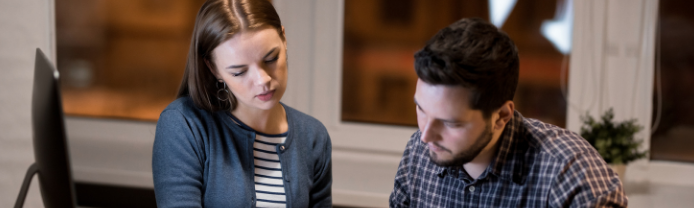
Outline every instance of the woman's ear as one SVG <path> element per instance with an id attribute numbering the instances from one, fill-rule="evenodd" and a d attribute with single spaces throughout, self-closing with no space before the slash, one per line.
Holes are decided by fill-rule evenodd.
<path id="1" fill-rule="evenodd" d="M 221 78 L 217 72 L 208 59 L 205 58 L 204 61 L 207 67 L 215 77 L 217 80 L 221 79 Z"/>
<path id="2" fill-rule="evenodd" d="M 281 26 L 281 30 L 282 32 L 281 36 L 284 37 L 284 44 L 286 50 L 287 47 L 287 43 L 286 38 L 285 27 L 283 26 Z"/>
<path id="3" fill-rule="evenodd" d="M 494 121 L 493 126 L 494 130 L 496 130 L 503 129 L 506 125 L 513 117 L 515 111 L 515 107 L 513 101 L 506 101 L 498 110 L 496 113 L 498 116 L 498 120 Z"/>

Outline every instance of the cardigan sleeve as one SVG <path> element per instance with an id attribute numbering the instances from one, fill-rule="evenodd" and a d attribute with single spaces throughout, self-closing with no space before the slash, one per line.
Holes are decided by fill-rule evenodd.
<path id="1" fill-rule="evenodd" d="M 315 184 L 310 192 L 310 207 L 332 207 L 331 187 L 332 183 L 331 150 L 331 145 L 330 138 L 326 129 L 325 133 L 326 140 L 323 144 L 323 155 L 319 158 L 322 158 L 316 167 L 314 177 Z"/>
<path id="2" fill-rule="evenodd" d="M 153 147 L 152 166 L 155 194 L 158 207 L 202 207 L 203 167 L 204 161 L 204 155 L 202 142 L 196 138 L 190 124 L 179 110 L 165 110 L 160 116 L 156 129 L 155 139 Z"/>

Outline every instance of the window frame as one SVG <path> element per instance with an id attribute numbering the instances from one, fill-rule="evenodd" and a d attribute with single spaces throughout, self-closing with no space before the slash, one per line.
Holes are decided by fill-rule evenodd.
<path id="1" fill-rule="evenodd" d="M 288 88 L 282 100 L 286 104 L 313 116 L 322 122 L 329 131 L 333 145 L 333 149 L 367 151 L 400 156 L 411 136 L 418 128 L 411 127 L 341 121 L 342 54 L 344 11 L 344 0 L 334 1 L 294 1 L 290 2 L 278 0 L 273 2 L 284 21 L 290 57 L 290 61 Z M 315 8 L 307 12 L 305 8 Z"/>
<path id="2" fill-rule="evenodd" d="M 643 139 L 643 149 L 650 149 L 650 129 L 652 118 L 653 75 L 654 70 L 655 46 L 659 0 L 641 0 L 637 2 L 626 0 L 605 1 L 599 0 L 574 1 L 570 1 L 574 9 L 571 59 L 568 79 L 569 103 L 581 106 L 582 110 L 577 110 L 567 107 L 567 129 L 579 132 L 581 123 L 580 119 L 581 111 L 589 111 L 593 116 L 611 107 L 615 107 L 616 119 L 636 118 L 644 128 L 636 137 Z M 293 44 L 303 44 L 311 47 L 292 50 L 292 54 L 302 53 L 311 54 L 306 63 L 307 68 L 291 67 L 290 72 L 290 85 L 283 101 L 321 120 L 329 130 L 333 143 L 333 149 L 349 151 L 365 151 L 391 155 L 401 154 L 410 136 L 417 128 L 341 121 L 342 52 L 344 12 L 344 0 L 333 1 L 287 0 L 276 0 L 275 5 L 283 20 L 290 20 L 287 33 L 290 49 L 294 49 Z M 627 181 L 648 181 L 665 184 L 690 185 L 694 186 L 694 179 L 683 176 L 694 173 L 694 164 L 642 159 L 629 164 Z M 638 69 L 630 73 L 633 79 L 625 79 L 625 76 L 612 76 L 604 78 L 597 84 L 587 84 L 586 80 L 620 70 L 621 63 Z M 614 95 L 622 93 L 626 95 L 617 98 L 601 93 L 595 102 L 583 97 L 586 93 L 609 91 Z M 635 86 L 638 93 L 619 91 L 618 85 Z M 292 55 L 291 63 L 296 64 L 296 55 Z M 591 26 L 591 30 L 584 30 L 587 25 Z M 300 30 L 296 33 L 292 34 L 292 30 Z M 589 108 L 592 104 L 597 107 Z"/>

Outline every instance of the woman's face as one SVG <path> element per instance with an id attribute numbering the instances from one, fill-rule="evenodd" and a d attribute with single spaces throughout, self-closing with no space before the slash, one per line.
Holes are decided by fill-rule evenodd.
<path id="1" fill-rule="evenodd" d="M 269 27 L 259 30 L 242 32 L 235 35 L 230 39 L 223 42 L 213 50 L 212 55 L 213 61 L 215 65 L 212 71 L 217 78 L 223 80 L 228 86 L 231 92 L 238 99 L 236 110 L 268 110 L 276 106 L 285 92 L 287 81 L 286 42 L 281 39 L 277 31 L 274 28 Z"/>

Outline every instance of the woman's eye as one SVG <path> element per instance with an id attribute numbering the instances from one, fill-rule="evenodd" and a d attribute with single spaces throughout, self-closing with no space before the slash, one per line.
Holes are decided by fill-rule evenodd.
<path id="1" fill-rule="evenodd" d="M 237 76 L 241 76 L 241 75 L 245 74 L 246 71 L 240 71 L 242 72 L 232 73 L 232 76 L 237 77 Z"/>
<path id="2" fill-rule="evenodd" d="M 273 63 L 277 61 L 279 57 L 280 56 L 276 56 L 270 60 L 265 60 L 266 63 Z"/>

